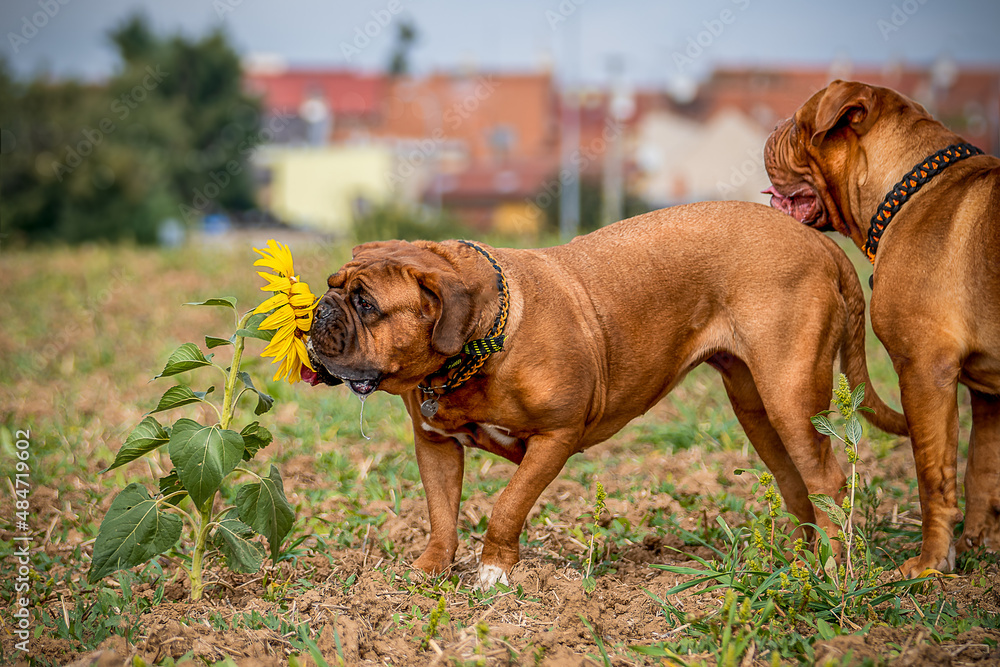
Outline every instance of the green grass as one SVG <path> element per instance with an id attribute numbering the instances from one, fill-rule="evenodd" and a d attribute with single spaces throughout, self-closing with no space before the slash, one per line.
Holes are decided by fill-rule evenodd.
<path id="1" fill-rule="evenodd" d="M 427 664 L 430 640 L 451 652 L 451 665 L 548 655 L 560 643 L 549 639 L 567 619 L 582 617 L 573 650 L 599 663 L 645 663 L 675 653 L 691 664 L 728 632 L 728 647 L 762 636 L 738 616 L 695 621 L 667 646 L 615 633 L 613 619 L 629 617 L 641 603 L 652 605 L 649 618 L 671 629 L 684 625 L 669 608 L 679 597 L 655 605 L 642 589 L 654 570 L 631 559 L 648 536 L 681 546 L 658 558 L 688 564 L 693 554 L 722 562 L 732 531 L 748 524 L 755 503 L 749 479 L 733 474 L 736 467 L 764 470 L 735 419 L 717 374 L 706 366 L 693 371 L 670 396 L 607 443 L 572 458 L 529 517 L 521 542 L 529 576 L 525 583 L 484 592 L 471 590 L 475 552 L 480 548 L 492 506 L 509 479 L 512 466 L 484 452 L 468 451 L 459 526 L 460 549 L 454 570 L 432 578 L 408 569 L 426 542 L 424 496 L 413 451 L 412 427 L 399 398 L 376 393 L 362 404 L 343 388 L 314 388 L 271 381 L 266 362 L 258 359 L 252 373 L 279 402 L 261 421 L 276 437 L 252 465 L 280 467 L 297 517 L 277 563 L 257 576 L 226 577 L 217 572 L 205 607 L 185 607 L 178 616 L 186 627 L 211 626 L 214 632 L 256 632 L 290 660 L 319 653 L 332 666 L 350 647 L 338 632 L 334 646 L 321 631 L 339 615 L 358 622 L 369 647 L 397 640 L 395 664 Z M 234 295 L 245 310 L 261 300 L 250 248 L 267 240 L 261 235 L 164 252 L 126 247 L 59 248 L 5 253 L 0 314 L 5 333 L 0 339 L 0 468 L 14 470 L 16 431 L 31 429 L 32 530 L 37 542 L 32 559 L 37 642 L 53 647 L 35 662 L 56 664 L 118 636 L 139 647 L 167 603 L 182 604 L 187 594 L 175 566 L 191 556 L 182 548 L 144 567 L 87 586 L 84 581 L 93 539 L 112 496 L 131 481 L 149 483 L 170 469 L 166 457 L 154 455 L 101 475 L 126 437 L 168 385 L 152 380 L 173 348 L 228 324 L 215 309 L 185 308 L 180 304 L 222 294 Z M 893 513 L 916 518 L 917 493 L 904 441 L 866 430 L 865 481 L 874 555 L 887 567 L 915 552 L 920 527 L 890 521 Z M 969 628 L 997 628 L 998 618 L 992 607 L 968 608 L 930 588 L 880 611 L 882 622 L 894 628 L 929 628 L 931 641 L 951 642 Z M 350 246 L 293 234 L 289 239 L 302 278 L 320 292 L 325 278 L 350 256 Z M 801 660 L 824 635 L 855 631 L 814 617 L 794 632 L 774 640 L 774 649 L 785 661 Z M 996 558 L 977 553 L 961 560 L 968 589 L 993 596 Z M 869 367 L 880 395 L 898 406 L 894 373 L 876 339 L 868 336 Z M 628 603 L 601 598 L 608 616 L 600 620 L 587 602 L 626 589 L 633 592 Z M 596 482 L 607 488 L 608 511 L 596 522 L 592 515 Z M 719 610 L 724 592 L 705 602 L 692 589 L 688 607 Z M 595 592 L 581 590 L 593 538 Z M 8 605 L 15 594 L 12 579 L 0 576 L 0 608 Z M 15 543 L 0 539 L 0 562 L 10 563 Z M 299 600 L 310 593 L 325 601 L 303 613 Z M 432 625 L 430 615 L 444 596 L 448 607 Z M 634 652 L 634 645 L 659 646 L 663 655 Z M 0 664 L 17 658 L 5 639 Z M 159 664 L 179 663 L 183 656 L 163 653 Z M 359 599 L 375 601 L 362 613 L 351 611 Z M 2 516 L 13 515 L 8 495 L 0 500 Z M 568 609 L 566 590 L 570 588 L 580 606 Z M 540 590 L 532 589 L 535 574 L 549 582 Z M 253 358 L 264 345 L 253 342 L 246 353 Z"/>

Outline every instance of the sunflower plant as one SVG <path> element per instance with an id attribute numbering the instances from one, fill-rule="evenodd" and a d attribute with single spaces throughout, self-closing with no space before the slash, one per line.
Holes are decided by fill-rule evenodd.
<path id="1" fill-rule="evenodd" d="M 272 442 L 272 434 L 255 419 L 238 430 L 234 422 L 243 397 L 256 400 L 253 411 L 257 417 L 271 410 L 275 400 L 256 386 L 250 375 L 242 369 L 247 338 L 267 342 L 261 355 L 279 365 L 274 380 L 298 381 L 304 368 L 312 370 L 304 340 L 311 325 L 316 300 L 306 284 L 295 277 L 289 248 L 271 239 L 265 249 L 253 249 L 262 256 L 254 264 L 274 271 L 258 273 L 267 281 L 261 289 L 274 294 L 258 306 L 241 316 L 234 297 L 219 297 L 183 305 L 220 308 L 231 311 L 235 330 L 228 338 L 205 336 L 206 349 L 232 348 L 229 366 L 219 363 L 193 343 L 184 343 L 171 353 L 162 371 L 153 379 L 172 378 L 186 372 L 209 367 L 223 375 L 222 396 L 213 401 L 214 384 L 199 392 L 183 382 L 169 388 L 129 435 L 105 473 L 166 446 L 173 469 L 158 481 L 158 488 L 151 494 L 144 484 L 132 482 L 116 496 L 100 526 L 87 579 L 93 583 L 118 570 L 140 565 L 176 546 L 186 525 L 191 539 L 190 561 L 183 554 L 180 565 L 191 581 L 191 600 L 199 600 L 204 592 L 203 572 L 207 556 L 220 555 L 232 570 L 243 573 L 257 572 L 267 554 L 258 536 L 266 541 L 272 561 L 278 558 L 281 544 L 294 522 L 294 512 L 285 495 L 280 471 L 272 464 L 265 476 L 250 464 L 257 453 Z M 185 417 L 164 425 L 154 415 L 186 406 L 207 405 L 219 420 L 207 424 Z M 235 476 L 244 479 L 229 507 L 217 499 L 226 481 Z"/>

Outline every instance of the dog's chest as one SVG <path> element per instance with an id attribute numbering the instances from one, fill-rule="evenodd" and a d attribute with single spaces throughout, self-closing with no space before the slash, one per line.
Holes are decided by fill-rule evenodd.
<path id="1" fill-rule="evenodd" d="M 421 429 L 447 437 L 454 438 L 464 446 L 488 449 L 493 449 L 485 444 L 490 443 L 506 448 L 513 446 L 518 442 L 518 438 L 512 435 L 509 429 L 498 425 L 472 422 L 456 430 L 448 430 L 434 426 L 425 420 L 421 420 Z"/>
<path id="2" fill-rule="evenodd" d="M 420 426 L 425 432 L 452 438 L 464 447 L 472 447 L 484 450 L 497 455 L 518 464 L 522 461 L 526 452 L 526 444 L 524 439 L 514 434 L 511 430 L 501 426 L 493 424 L 474 422 L 468 422 L 459 427 L 450 426 L 440 427 L 434 425 L 425 420 L 420 420 Z"/>

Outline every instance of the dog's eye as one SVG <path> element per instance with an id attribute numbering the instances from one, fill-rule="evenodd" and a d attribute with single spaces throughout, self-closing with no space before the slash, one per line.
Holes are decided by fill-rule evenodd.
<path id="1" fill-rule="evenodd" d="M 355 305 L 359 312 L 364 313 L 370 313 L 375 312 L 376 308 L 372 303 L 359 294 L 355 295 Z"/>

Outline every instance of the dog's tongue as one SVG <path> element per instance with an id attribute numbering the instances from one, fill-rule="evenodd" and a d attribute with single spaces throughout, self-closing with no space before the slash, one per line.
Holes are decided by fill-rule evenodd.
<path id="1" fill-rule="evenodd" d="M 770 203 L 771 207 L 790 214 L 789 198 L 783 195 L 772 185 L 765 190 L 761 190 L 761 194 L 770 195 L 771 197 Z"/>
<path id="2" fill-rule="evenodd" d="M 814 219 L 818 214 L 816 198 L 814 194 L 801 192 L 792 197 L 782 195 L 773 185 L 761 193 L 771 195 L 770 206 L 789 215 L 802 222 L 807 223 Z"/>
<path id="3" fill-rule="evenodd" d="M 315 386 L 321 383 L 317 372 L 304 365 L 303 364 L 300 375 L 302 380 L 313 386 Z"/>

